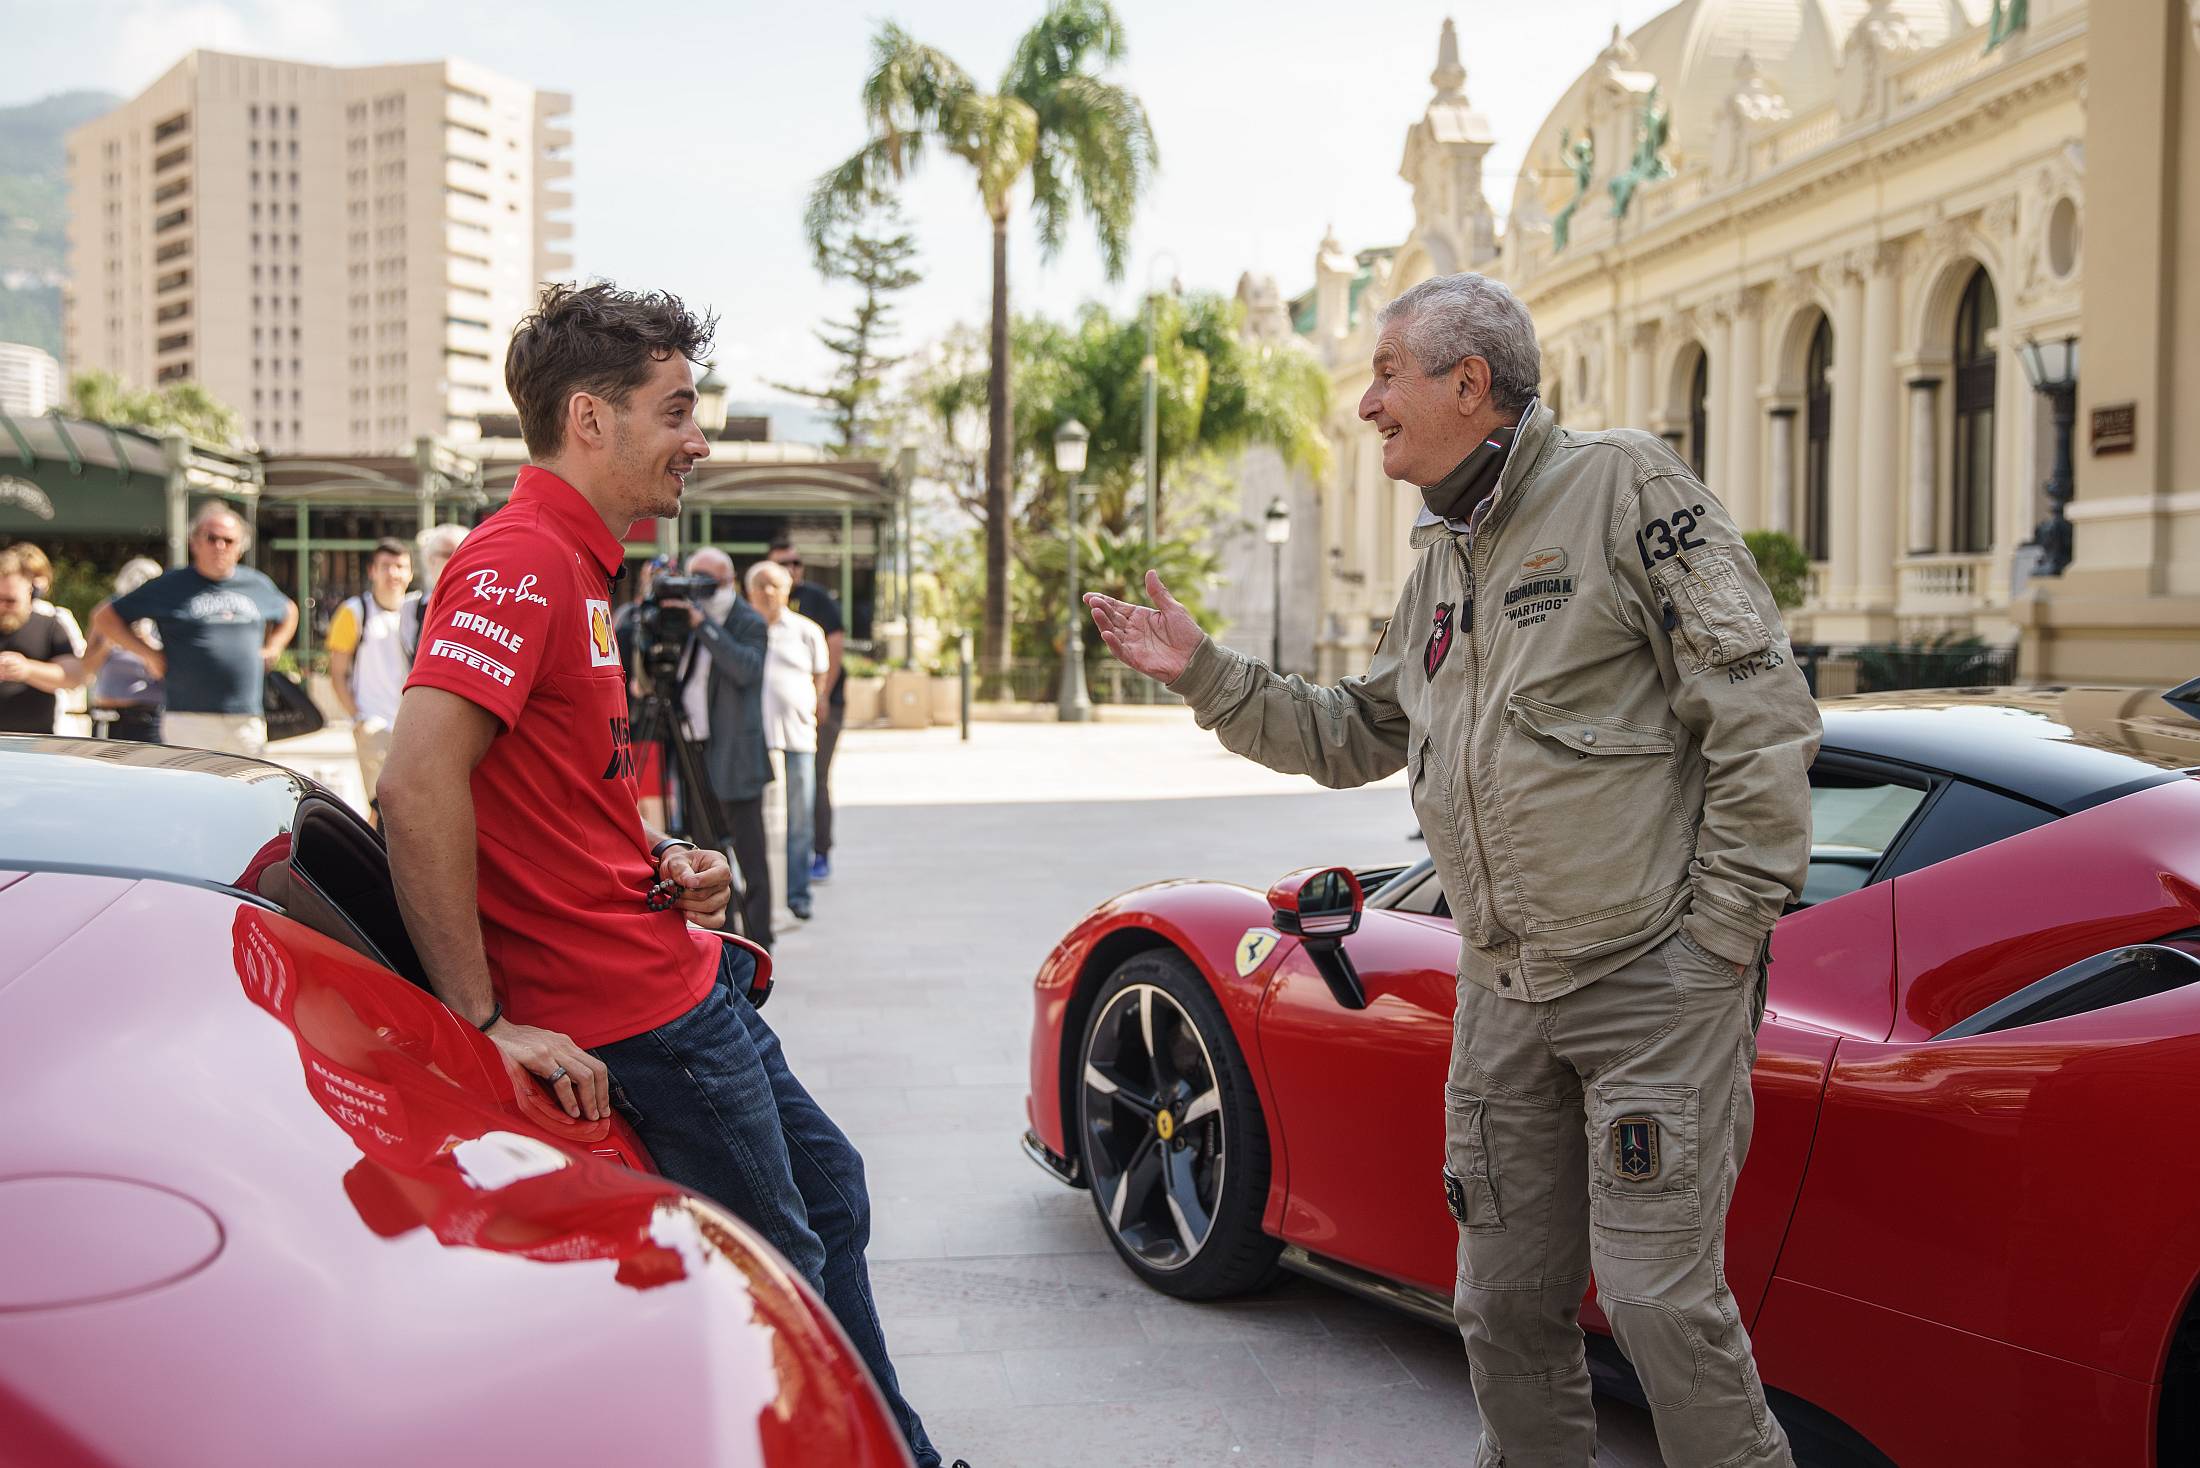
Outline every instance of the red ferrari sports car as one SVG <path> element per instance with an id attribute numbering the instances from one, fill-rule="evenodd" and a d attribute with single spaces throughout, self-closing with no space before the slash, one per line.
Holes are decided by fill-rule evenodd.
<path id="1" fill-rule="evenodd" d="M 1808 1460 L 1915 1465 L 2200 1463 L 2200 1153 L 2182 1129 L 2200 1110 L 2200 725 L 2128 691 L 2069 689 L 1830 700 L 1812 781 L 1813 850 L 1803 899 L 1777 927 L 1755 1079 L 1756 1132 L 1730 1216 L 1727 1268 L 1779 1411 Z M 1094 909 L 1051 952 L 1037 976 L 1026 1151 L 1092 1200 L 1125 1264 L 1160 1291 L 1201 1299 L 1257 1289 L 1279 1264 L 1450 1324 L 1456 1238 L 1439 1177 L 1458 938 L 1427 862 L 1403 870 L 1294 872 L 1268 892 L 1183 880 L 1135 889 Z M 1627 1393 L 1630 1378 L 1592 1298 L 1583 1314 L 1600 1385 Z"/>
<path id="2" fill-rule="evenodd" d="M 633 1462 L 727 1465 L 906 1464 L 907 1452 L 865 1368 L 820 1301 L 768 1246 L 718 1206 L 649 1173 L 646 1152 L 622 1121 L 574 1122 L 534 1084 L 514 1086 L 493 1044 L 427 992 L 393 900 L 381 839 L 336 798 L 286 769 L 223 755 L 137 744 L 0 737 L 0 1080 L 11 1122 L 0 1136 L 0 1465 L 150 1465 Z"/>

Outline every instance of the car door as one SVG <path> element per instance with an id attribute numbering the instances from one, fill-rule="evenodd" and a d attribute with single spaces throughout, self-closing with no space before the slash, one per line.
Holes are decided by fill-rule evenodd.
<path id="1" fill-rule="evenodd" d="M 1431 874 L 1402 899 L 1385 892 L 1347 944 L 1369 998 L 1365 1010 L 1346 1010 L 1302 951 L 1283 958 L 1260 1013 L 1260 1034 L 1276 1128 L 1290 1160 L 1283 1236 L 1309 1251 L 1449 1296 L 1455 1271 L 1457 1231 L 1442 1199 L 1443 1099 L 1456 1001 L 1458 935 Z M 1747 1318 L 1754 1314 L 1771 1274 L 1803 1174 L 1826 1071 L 1839 1038 L 1857 1023 L 1886 1033 L 1894 968 L 1892 903 L 1879 871 L 1933 787 L 1929 780 L 1835 757 L 1813 767 L 1814 859 L 1805 905 L 1776 930 L 1768 1007 L 1754 1072 L 1755 1135 L 1729 1217 L 1728 1278 Z M 1603 1325 L 1592 1303 L 1586 1319 Z"/>

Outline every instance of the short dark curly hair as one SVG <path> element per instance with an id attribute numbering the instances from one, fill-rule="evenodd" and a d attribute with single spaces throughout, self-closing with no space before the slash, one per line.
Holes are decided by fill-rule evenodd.
<path id="1" fill-rule="evenodd" d="M 698 362 L 708 350 L 717 323 L 714 313 L 696 317 L 677 297 L 665 292 L 631 293 L 601 280 L 587 286 L 556 283 L 545 288 L 536 310 L 517 326 L 506 355 L 505 378 L 531 458 L 539 460 L 555 456 L 562 446 L 565 409 L 574 392 L 587 392 L 621 405 L 648 377 L 654 363 L 676 354 Z"/>

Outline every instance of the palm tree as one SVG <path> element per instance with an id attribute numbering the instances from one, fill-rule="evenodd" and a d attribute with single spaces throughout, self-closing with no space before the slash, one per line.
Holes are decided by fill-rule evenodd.
<path id="1" fill-rule="evenodd" d="M 997 91 L 985 92 L 948 55 L 918 42 L 894 22 L 883 22 L 873 42 L 873 68 L 862 87 L 862 105 L 873 135 L 856 153 L 819 179 L 804 221 L 813 248 L 821 253 L 838 220 L 882 197 L 919 164 L 926 146 L 937 146 L 971 166 L 992 230 L 992 298 L 989 362 L 984 655 L 995 675 L 1006 674 L 1010 655 L 1008 578 L 1013 437 L 1009 382 L 1008 225 L 1016 193 L 1027 180 L 1043 257 L 1052 258 L 1063 245 L 1073 207 L 1080 204 L 1091 221 L 1110 280 L 1121 279 L 1135 205 L 1157 167 L 1157 152 L 1144 105 L 1130 92 L 1093 74 L 1125 56 L 1123 29 L 1107 0 L 1057 0 L 1021 39 Z"/>

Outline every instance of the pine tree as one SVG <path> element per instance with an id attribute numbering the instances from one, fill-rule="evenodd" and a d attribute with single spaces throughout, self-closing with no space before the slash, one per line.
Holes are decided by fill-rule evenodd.
<path id="1" fill-rule="evenodd" d="M 908 265 L 918 251 L 911 234 L 902 229 L 898 210 L 882 204 L 866 217 L 840 225 L 820 248 L 819 269 L 826 278 L 851 281 L 863 294 L 850 320 L 829 320 L 814 334 L 840 361 L 831 386 L 813 389 L 774 382 L 773 386 L 828 406 L 836 435 L 833 449 L 844 458 L 871 448 L 876 422 L 873 406 L 883 386 L 885 371 L 904 358 L 883 354 L 882 345 L 896 333 L 890 296 L 920 283 L 923 274 Z"/>

